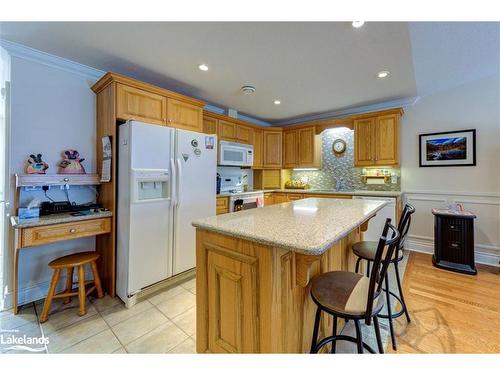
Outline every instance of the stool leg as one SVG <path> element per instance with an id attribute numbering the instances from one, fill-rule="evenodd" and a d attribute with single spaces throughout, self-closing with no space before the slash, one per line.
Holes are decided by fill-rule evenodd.
<path id="1" fill-rule="evenodd" d="M 374 316 L 373 319 L 376 337 L 378 349 L 380 354 L 383 354 L 384 352 L 384 351 L 381 338 L 380 329 L 378 318 L 377 316 Z"/>
<path id="2" fill-rule="evenodd" d="M 407 308 L 406 303 L 404 299 L 401 283 L 398 267 L 398 262 L 394 262 L 396 277 L 399 294 L 402 303 L 402 307 L 403 309 L 408 322 L 411 322 L 410 316 Z"/>
<path id="3" fill-rule="evenodd" d="M 337 334 L 337 316 L 333 315 L 333 323 L 332 336 L 336 336 Z M 336 341 L 335 339 L 332 343 L 331 353 L 336 353 Z"/>
<path id="4" fill-rule="evenodd" d="M 311 345 L 311 348 L 310 353 L 316 353 L 316 347 L 318 335 L 320 320 L 321 314 L 321 310 L 318 306 L 316 313 L 314 327 Z"/>
<path id="5" fill-rule="evenodd" d="M 55 269 L 52 277 L 47 296 L 45 300 L 41 316 L 40 317 L 40 323 L 44 323 L 48 320 L 48 316 L 55 291 L 59 279 L 60 273 L 60 269 Z"/>
<path id="6" fill-rule="evenodd" d="M 387 313 L 389 322 L 389 326 L 391 335 L 392 346 L 395 351 L 396 349 L 397 351 L 395 334 L 393 325 L 392 310 L 390 300 L 389 285 L 388 276 L 386 273 L 385 280 L 386 297 L 387 303 Z"/>
<path id="7" fill-rule="evenodd" d="M 363 347 L 362 334 L 359 320 L 358 319 L 354 319 L 355 326 L 356 330 L 357 348 L 359 354 L 362 354 L 364 351 Z"/>
<path id="8" fill-rule="evenodd" d="M 356 262 L 355 269 L 355 273 L 358 273 L 359 269 L 359 265 L 361 260 L 362 259 L 358 257 L 357 261 Z"/>
<path id="9" fill-rule="evenodd" d="M 370 267 L 371 263 L 368 259 L 366 262 L 367 262 L 367 277 L 370 277 Z"/>
<path id="10" fill-rule="evenodd" d="M 72 291 L 73 283 L 73 267 L 68 267 L 67 270 L 66 287 L 65 291 L 66 293 L 70 293 Z M 71 302 L 71 297 L 67 297 L 63 299 L 63 304 L 67 304 Z"/>
<path id="11" fill-rule="evenodd" d="M 85 279 L 85 270 L 83 265 L 78 266 L 78 285 L 79 307 L 79 315 L 82 316 L 86 314 L 86 300 Z"/>
<path id="12" fill-rule="evenodd" d="M 91 267 L 93 274 L 94 279 L 94 283 L 96 287 L 97 292 L 97 296 L 98 298 L 102 298 L 104 295 L 102 288 L 101 281 L 98 272 L 96 262 L 91 262 Z"/>

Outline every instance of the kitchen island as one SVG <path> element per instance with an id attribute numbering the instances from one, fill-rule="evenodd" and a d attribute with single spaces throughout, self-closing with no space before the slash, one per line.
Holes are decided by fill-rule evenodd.
<path id="1" fill-rule="evenodd" d="M 201 219 L 192 223 L 196 227 L 197 303 L 197 352 L 202 353 L 303 353 L 309 351 L 311 341 L 315 307 L 309 293 L 309 281 L 314 275 L 335 270 L 346 270 L 353 271 L 356 259 L 351 250 L 352 244 L 362 239 L 362 233 L 367 227 L 368 221 L 387 203 L 382 201 L 309 198 L 302 200 Z M 332 322 L 330 317 L 322 320 L 320 335 L 331 334 Z"/>

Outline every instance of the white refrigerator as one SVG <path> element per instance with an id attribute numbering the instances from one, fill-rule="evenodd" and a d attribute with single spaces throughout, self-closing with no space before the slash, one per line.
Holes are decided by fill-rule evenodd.
<path id="1" fill-rule="evenodd" d="M 216 136 L 143 123 L 133 120 L 119 126 L 118 157 L 117 256 L 117 295 L 129 306 L 133 305 L 137 293 L 147 287 L 195 267 L 195 229 L 191 224 L 195 219 L 216 215 L 216 184 L 217 142 Z"/>

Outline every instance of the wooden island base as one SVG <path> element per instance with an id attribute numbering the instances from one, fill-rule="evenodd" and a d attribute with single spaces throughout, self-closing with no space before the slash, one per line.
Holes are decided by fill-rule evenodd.
<path id="1" fill-rule="evenodd" d="M 315 311 L 315 305 L 310 296 L 309 279 L 318 274 L 335 270 L 345 270 L 354 271 L 356 259 L 351 250 L 351 245 L 360 240 L 367 223 L 365 222 L 333 245 L 321 255 L 314 256 L 306 255 L 282 248 L 269 246 L 197 228 L 197 353 L 307 353 L 310 349 Z M 332 330 L 332 319 L 323 314 L 319 337 L 330 335 Z M 339 330 L 343 323 L 339 319 Z"/>

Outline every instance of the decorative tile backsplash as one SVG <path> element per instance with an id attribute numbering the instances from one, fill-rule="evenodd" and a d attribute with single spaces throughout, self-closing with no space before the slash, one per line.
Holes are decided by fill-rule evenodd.
<path id="1" fill-rule="evenodd" d="M 388 174 L 396 178 L 396 182 L 391 184 L 391 177 L 386 184 L 366 184 L 363 180 L 362 175 L 375 172 L 372 168 L 358 168 L 354 167 L 354 131 L 347 128 L 326 129 L 322 134 L 322 169 L 313 171 L 293 171 L 292 175 L 292 179 L 300 179 L 305 180 L 310 185 L 312 189 L 336 189 L 336 178 L 342 178 L 341 190 L 347 191 L 358 190 L 395 191 L 400 191 L 400 169 L 391 167 L 380 168 L 376 168 L 382 174 Z M 343 140 L 347 143 L 346 151 L 339 156 L 334 153 L 332 147 L 334 140 L 339 138 Z"/>

